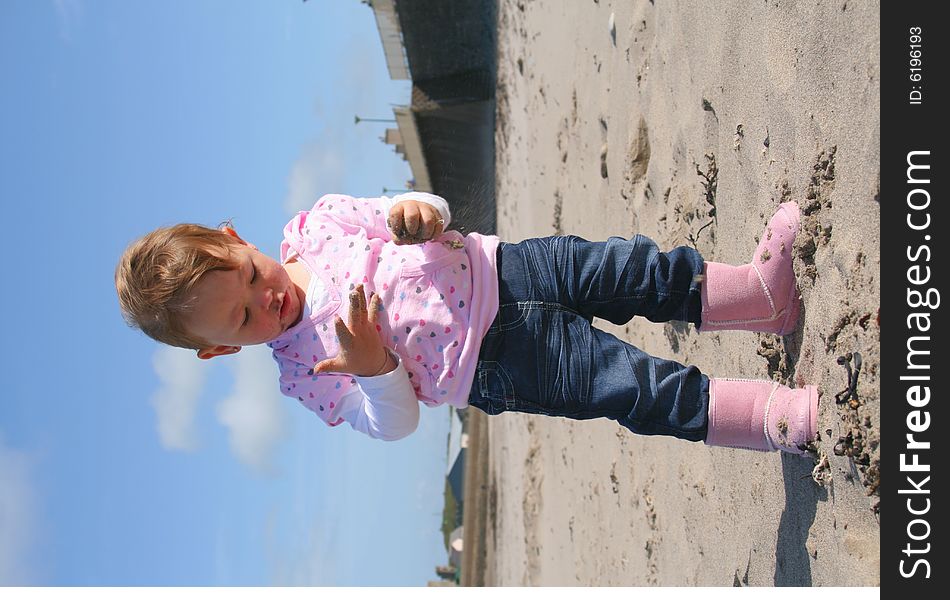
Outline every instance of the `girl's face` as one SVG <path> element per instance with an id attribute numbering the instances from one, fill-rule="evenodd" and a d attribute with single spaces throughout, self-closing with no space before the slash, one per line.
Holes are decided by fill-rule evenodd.
<path id="1" fill-rule="evenodd" d="M 238 264 L 238 268 L 226 271 L 218 270 L 208 272 L 199 279 L 194 290 L 196 299 L 194 309 L 184 317 L 184 324 L 189 332 L 209 342 L 212 346 L 198 351 L 198 356 L 204 358 L 237 352 L 241 346 L 265 343 L 273 340 L 300 320 L 305 293 L 290 278 L 282 265 L 260 252 L 253 246 L 239 239 L 242 245 L 231 248 L 232 256 Z"/>

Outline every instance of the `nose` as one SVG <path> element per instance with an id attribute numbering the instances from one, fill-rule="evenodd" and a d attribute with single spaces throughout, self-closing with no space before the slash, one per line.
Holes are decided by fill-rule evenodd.
<path id="1" fill-rule="evenodd" d="M 268 299 L 265 304 L 265 307 L 268 311 L 277 313 L 285 294 L 284 292 L 276 292 L 272 289 L 268 289 L 266 293 Z"/>
<path id="2" fill-rule="evenodd" d="M 271 288 L 265 288 L 262 295 L 260 300 L 263 310 L 267 311 L 271 311 L 275 309 L 276 305 L 276 295 Z"/>

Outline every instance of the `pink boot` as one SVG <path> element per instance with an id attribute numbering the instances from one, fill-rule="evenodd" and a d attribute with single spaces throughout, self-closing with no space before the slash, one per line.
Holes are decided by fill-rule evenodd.
<path id="1" fill-rule="evenodd" d="M 791 389 L 776 382 L 734 379 L 709 379 L 708 433 L 705 441 L 706 445 L 731 447 L 765 451 L 781 450 L 806 456 L 805 445 L 815 440 L 817 433 L 817 412 L 819 395 L 816 386 L 806 386 L 801 389 Z"/>
<path id="2" fill-rule="evenodd" d="M 704 279 L 701 288 L 702 313 L 699 331 L 732 330 L 754 331 L 786 335 L 795 329 L 799 315 L 798 291 L 792 264 L 792 249 L 800 224 L 799 206 L 793 201 L 782 204 L 769 222 L 750 263 L 739 266 L 710 262 L 705 263 Z"/>

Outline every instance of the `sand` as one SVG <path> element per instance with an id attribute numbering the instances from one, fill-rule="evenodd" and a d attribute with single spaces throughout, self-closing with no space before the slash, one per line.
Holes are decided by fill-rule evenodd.
<path id="1" fill-rule="evenodd" d="M 674 2 L 586 0 L 500 0 L 496 155 L 499 234 L 508 241 L 563 232 L 593 239 L 645 233 L 665 248 L 693 244 L 708 261 L 747 263 L 767 220 L 781 201 L 798 200 L 805 214 L 805 232 L 794 250 L 804 309 L 798 332 L 786 337 L 745 332 L 698 333 L 692 326 L 636 320 L 621 328 L 601 321 L 595 324 L 656 355 L 676 358 L 712 376 L 774 379 L 794 385 L 817 383 L 823 394 L 819 417 L 821 466 L 804 457 L 708 447 L 668 438 L 637 436 L 609 421 L 587 422 L 513 414 L 483 418 L 481 461 L 473 460 L 466 515 L 467 583 L 494 585 L 772 586 L 787 585 L 869 586 L 879 584 L 879 505 L 876 493 L 879 425 L 880 118 L 879 5 L 875 2 Z M 855 400 L 838 405 L 834 394 L 847 387 L 847 374 L 837 358 L 857 350 L 863 358 Z"/>

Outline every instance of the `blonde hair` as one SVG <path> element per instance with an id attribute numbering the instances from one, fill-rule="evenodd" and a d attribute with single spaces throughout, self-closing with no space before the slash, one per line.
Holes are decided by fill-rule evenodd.
<path id="1" fill-rule="evenodd" d="M 129 245 L 121 257 L 115 272 L 115 284 L 123 317 L 130 326 L 137 328 L 153 339 L 172 346 L 194 349 L 208 348 L 211 344 L 187 332 L 183 324 L 183 316 L 193 309 L 195 297 L 193 291 L 196 284 L 205 273 L 215 270 L 231 270 L 239 267 L 231 255 L 230 247 L 241 245 L 238 239 L 222 231 L 195 224 L 181 224 L 157 229 Z"/>

